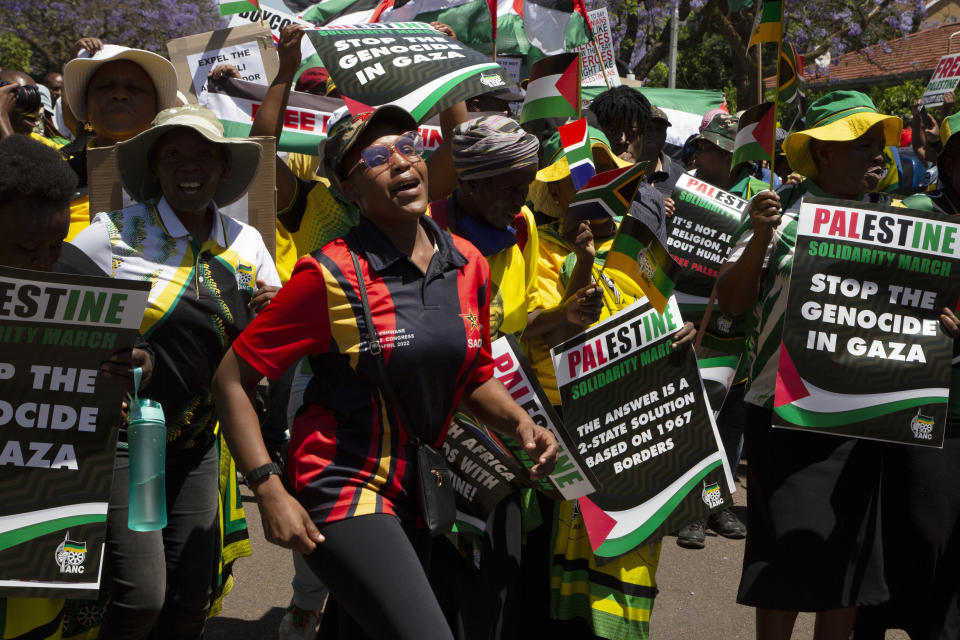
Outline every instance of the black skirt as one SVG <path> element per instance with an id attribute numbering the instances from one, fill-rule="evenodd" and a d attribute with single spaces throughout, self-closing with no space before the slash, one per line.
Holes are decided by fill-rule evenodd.
<path id="1" fill-rule="evenodd" d="M 955 640 L 960 637 L 960 421 L 948 421 L 943 449 L 887 444 L 883 482 L 883 537 L 886 575 L 892 598 L 881 606 L 864 608 L 858 615 L 856 638 L 883 639 L 885 629 L 896 628 L 905 629 L 914 640 Z"/>
<path id="2" fill-rule="evenodd" d="M 745 422 L 745 455 L 748 459 L 747 476 L 748 532 L 737 603 L 755 607 L 793 611 L 819 611 L 885 602 L 890 596 L 885 579 L 879 521 L 883 444 L 831 435 L 771 428 L 772 411 L 748 403 Z"/>

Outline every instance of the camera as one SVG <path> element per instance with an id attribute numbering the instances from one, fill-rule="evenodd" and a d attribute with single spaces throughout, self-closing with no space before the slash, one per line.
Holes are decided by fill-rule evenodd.
<path id="1" fill-rule="evenodd" d="M 36 86 L 30 85 L 19 86 L 14 93 L 15 99 L 13 109 L 21 113 L 30 114 L 34 114 L 38 112 L 42 105 L 41 95 Z M 11 83 L 0 81 L 0 87 Z"/>

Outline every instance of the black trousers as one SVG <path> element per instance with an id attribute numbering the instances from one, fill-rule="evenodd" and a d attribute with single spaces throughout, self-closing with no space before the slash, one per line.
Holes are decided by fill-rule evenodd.
<path id="1" fill-rule="evenodd" d="M 335 612 L 325 610 L 320 637 L 356 640 L 453 640 L 453 636 L 428 582 L 425 569 L 429 564 L 430 537 L 424 532 L 404 529 L 397 517 L 385 514 L 372 514 L 347 519 L 323 526 L 320 530 L 326 539 L 307 559 L 310 566 L 328 588 L 337 606 Z M 337 630 L 331 630 L 335 619 Z"/>
<path id="2" fill-rule="evenodd" d="M 159 640 L 200 640 L 209 608 L 217 562 L 218 456 L 216 447 L 212 447 L 199 458 L 181 463 L 168 463 L 166 469 L 167 527 L 160 531 L 138 532 L 127 528 L 129 483 L 129 453 L 124 450 L 117 451 L 107 524 L 107 582 L 111 600 L 104 615 L 100 636 L 101 640 L 136 640 L 149 637 Z"/>

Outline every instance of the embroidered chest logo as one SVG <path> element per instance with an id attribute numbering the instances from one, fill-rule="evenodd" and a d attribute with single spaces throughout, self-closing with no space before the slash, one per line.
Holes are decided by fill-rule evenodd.
<path id="1" fill-rule="evenodd" d="M 468 348 L 482 348 L 482 326 L 479 315 L 472 309 L 469 313 L 463 314 L 457 314 L 465 321 L 467 328 Z"/>

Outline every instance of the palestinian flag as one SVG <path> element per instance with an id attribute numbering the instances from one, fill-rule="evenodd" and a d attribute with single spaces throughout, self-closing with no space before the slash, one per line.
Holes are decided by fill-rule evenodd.
<path id="1" fill-rule="evenodd" d="M 588 142 L 588 128 L 586 119 L 582 118 L 559 127 L 560 139 L 569 168 L 575 189 L 579 190 L 597 173 L 593 161 L 592 149 Z"/>
<path id="2" fill-rule="evenodd" d="M 741 115 L 730 167 L 735 167 L 744 162 L 753 161 L 764 161 L 773 162 L 773 149 L 776 126 L 775 117 L 775 103 L 767 102 L 750 108 Z"/>
<path id="3" fill-rule="evenodd" d="M 323 0 L 304 11 L 299 18 L 317 25 L 359 24 L 373 22 L 377 22 L 388 6 L 392 5 L 392 0 Z"/>
<path id="4" fill-rule="evenodd" d="M 219 0 L 220 15 L 224 16 L 252 10 L 258 10 L 260 7 L 259 0 Z"/>
<path id="5" fill-rule="evenodd" d="M 790 43 L 784 42 L 781 47 L 779 66 L 779 78 L 777 90 L 777 100 L 781 103 L 790 103 L 799 102 L 803 95 L 803 84 L 802 77 L 803 73 L 802 58 L 797 56 L 794 46 Z"/>
<path id="6" fill-rule="evenodd" d="M 647 163 L 644 162 L 598 174 L 589 179 L 575 195 L 570 204 L 568 210 L 574 213 L 577 220 L 586 220 L 601 219 L 610 217 L 617 218 L 625 216 L 631 205 L 644 175 Z"/>
<path id="7" fill-rule="evenodd" d="M 639 220 L 631 216 L 625 216 L 622 220 L 612 246 L 608 254 L 603 268 L 617 271 L 633 279 L 641 288 L 653 307 L 662 315 L 673 292 L 679 267 L 653 232 Z"/>
<path id="8" fill-rule="evenodd" d="M 782 0 L 763 0 L 759 15 L 759 21 L 754 28 L 752 35 L 748 44 L 748 48 L 760 43 L 767 42 L 779 42 L 782 37 L 782 23 L 783 9 Z"/>
<path id="9" fill-rule="evenodd" d="M 526 36 L 532 46 L 547 56 L 570 50 L 571 45 L 587 44 L 593 37 L 583 0 L 540 0 L 523 0 L 523 22 Z"/>
<path id="10" fill-rule="evenodd" d="M 532 65 L 530 78 L 520 115 L 520 123 L 547 117 L 565 117 L 580 118 L 581 90 L 579 53 L 564 53 L 545 58 Z"/>
<path id="11" fill-rule="evenodd" d="M 319 143 L 325 138 L 327 125 L 334 112 L 343 107 L 345 103 L 342 99 L 291 91 L 277 148 L 282 151 L 303 153 L 316 156 Z M 223 126 L 226 137 L 248 137 L 254 116 L 265 98 L 268 86 L 236 79 L 228 79 L 223 81 L 208 84 L 208 91 L 201 95 L 201 104 L 214 112 Z M 435 116 L 420 125 L 419 132 L 424 140 L 425 158 L 442 144 L 439 118 Z"/>

